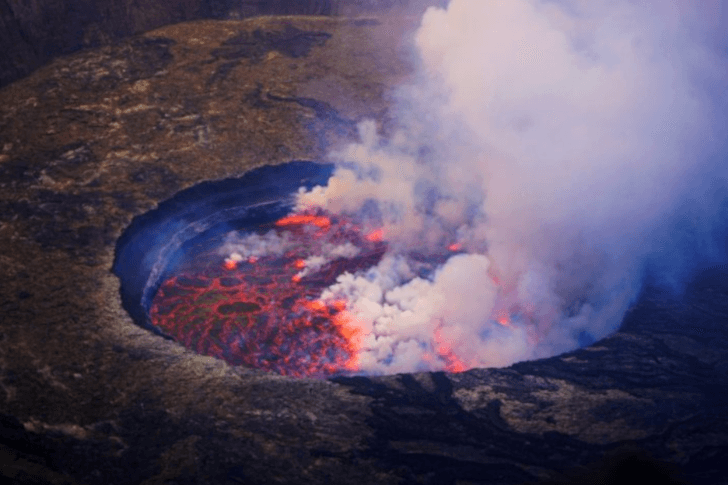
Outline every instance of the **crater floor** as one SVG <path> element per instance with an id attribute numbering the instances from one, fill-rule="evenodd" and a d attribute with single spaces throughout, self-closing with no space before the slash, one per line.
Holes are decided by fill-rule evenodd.
<path id="1" fill-rule="evenodd" d="M 725 483 L 724 465 L 728 452 L 728 362 L 727 358 L 728 280 L 725 267 L 706 271 L 690 285 L 680 301 L 649 287 L 617 333 L 589 347 L 557 357 L 498 369 L 326 380 L 295 379 L 240 367 L 196 354 L 135 325 L 121 306 L 118 280 L 111 272 L 116 241 L 130 221 L 180 190 L 202 181 L 239 176 L 255 166 L 299 160 L 321 160 L 329 149 L 356 136 L 355 122 L 371 116 L 388 129 L 388 89 L 410 75 L 398 37 L 413 19 L 282 17 L 231 21 L 201 21 L 165 27 L 121 43 L 60 58 L 25 79 L 0 89 L 0 459 L 0 476 L 21 483 L 468 483 L 511 484 L 545 480 L 570 481 L 619 471 L 625 463 L 638 464 L 647 473 L 676 475 L 659 463 L 670 463 L 692 483 Z"/>

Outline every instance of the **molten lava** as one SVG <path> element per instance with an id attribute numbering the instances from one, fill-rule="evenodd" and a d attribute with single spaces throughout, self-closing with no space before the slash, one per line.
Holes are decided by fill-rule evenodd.
<path id="1" fill-rule="evenodd" d="M 343 271 L 355 272 L 376 265 L 386 250 L 386 244 L 362 234 L 358 226 L 343 218 L 332 218 L 319 214 L 292 214 L 263 229 L 286 234 L 292 241 L 285 253 L 244 257 L 237 253 L 224 258 L 217 254 L 208 252 L 197 256 L 161 285 L 153 300 L 150 315 L 152 323 L 166 334 L 198 353 L 221 358 L 234 365 L 243 365 L 277 372 L 284 375 L 322 377 L 357 369 L 357 355 L 362 337 L 361 331 L 346 310 L 346 301 L 323 302 L 319 300 L 322 290 L 332 284 Z M 308 272 L 307 258 L 321 255 L 342 244 L 354 245 L 358 250 L 355 256 L 332 258 Z"/>
<path id="2" fill-rule="evenodd" d="M 282 375 L 323 377 L 359 371 L 359 359 L 371 349 L 363 345 L 372 339 L 362 329 L 372 327 L 370 322 L 357 322 L 353 316 L 360 308 L 348 308 L 346 300 L 321 300 L 322 294 L 336 282 L 338 276 L 346 272 L 354 274 L 368 269 L 380 263 L 387 249 L 382 229 L 367 228 L 344 216 L 330 216 L 320 211 L 291 214 L 252 233 L 232 233 L 232 245 L 221 244 L 201 249 L 181 264 L 174 274 L 161 284 L 152 302 L 150 314 L 152 324 L 169 336 L 198 353 L 223 359 L 233 365 L 242 365 L 276 372 Z M 443 368 L 450 372 L 460 372 L 478 364 L 471 356 L 465 360 L 459 353 L 463 338 L 440 323 L 421 357 L 435 368 Z M 414 266 L 431 272 L 447 260 L 450 253 L 462 251 L 462 245 L 456 241 L 435 254 L 407 253 Z M 513 328 L 510 308 L 500 305 L 492 314 L 494 324 L 507 328 Z M 492 265 L 488 271 L 492 281 L 499 285 L 498 271 Z"/>
<path id="3" fill-rule="evenodd" d="M 452 348 L 452 344 L 445 338 L 442 335 L 441 327 L 438 327 L 435 331 L 434 336 L 434 340 L 436 344 L 436 348 L 435 349 L 439 357 L 445 364 L 445 370 L 455 373 L 462 372 L 468 368 L 456 354 Z"/>
<path id="4" fill-rule="evenodd" d="M 329 217 L 309 214 L 295 214 L 283 218 L 275 222 L 275 225 L 281 227 L 307 225 L 313 225 L 322 228 L 326 228 L 331 225 L 331 221 Z"/>
<path id="5" fill-rule="evenodd" d="M 383 230 L 381 229 L 377 229 L 367 234 L 365 237 L 366 240 L 372 242 L 379 242 L 383 240 L 384 234 Z"/>

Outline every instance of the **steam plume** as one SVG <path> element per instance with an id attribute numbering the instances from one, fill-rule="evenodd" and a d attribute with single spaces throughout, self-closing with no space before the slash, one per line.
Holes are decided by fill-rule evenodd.
<path id="1" fill-rule="evenodd" d="M 623 0 L 451 0 L 447 9 L 429 8 L 413 38 L 419 68 L 410 83 L 398 88 L 394 127 L 386 130 L 371 120 L 360 123 L 360 141 L 330 155 L 339 165 L 327 186 L 299 193 L 300 207 L 320 206 L 334 212 L 357 213 L 382 226 L 391 253 L 365 275 L 343 274 L 323 297 L 349 299 L 351 310 L 366 332 L 359 366 L 367 373 L 507 365 L 516 361 L 552 355 L 587 344 L 615 330 L 640 289 L 646 261 L 670 257 L 664 268 L 679 267 L 684 256 L 672 242 L 674 213 L 701 213 L 702 219 L 690 219 L 696 233 L 708 234 L 718 212 L 716 202 L 726 174 L 722 159 L 726 133 L 726 98 L 725 19 L 721 2 L 650 2 Z M 464 251 L 424 274 L 412 254 L 438 254 L 456 242 Z"/>

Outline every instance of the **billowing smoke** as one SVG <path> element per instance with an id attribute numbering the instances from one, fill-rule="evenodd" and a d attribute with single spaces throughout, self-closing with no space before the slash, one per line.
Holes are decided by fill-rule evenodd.
<path id="1" fill-rule="evenodd" d="M 263 235 L 253 233 L 242 238 L 237 232 L 232 232 L 227 235 L 225 242 L 218 251 L 222 255 L 230 255 L 230 259 L 234 261 L 251 260 L 257 260 L 260 256 L 275 255 L 280 255 L 291 248 L 297 243 L 290 237 L 290 233 L 284 233 L 280 235 L 274 231 L 270 231 Z"/>
<path id="2" fill-rule="evenodd" d="M 672 242 L 676 214 L 700 215 L 682 223 L 709 237 L 725 175 L 726 91 L 728 75 L 723 34 L 728 31 L 720 1 L 556 0 L 451 0 L 447 9 L 429 8 L 413 38 L 419 66 L 409 83 L 396 89 L 395 121 L 382 125 L 370 120 L 360 124 L 360 141 L 330 155 L 338 166 L 327 186 L 299 193 L 300 208 L 321 207 L 333 213 L 353 213 L 382 228 L 390 252 L 366 274 L 343 274 L 324 294 L 323 299 L 348 299 L 350 312 L 364 330 L 359 366 L 369 373 L 507 365 L 520 360 L 548 356 L 585 345 L 616 330 L 640 290 L 647 260 L 661 260 L 665 268 L 681 266 L 683 256 Z M 449 253 L 451 257 L 431 271 L 421 271 L 419 260 Z"/>

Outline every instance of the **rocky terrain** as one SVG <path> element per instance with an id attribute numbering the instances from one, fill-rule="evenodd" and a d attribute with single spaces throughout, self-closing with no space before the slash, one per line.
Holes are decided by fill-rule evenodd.
<path id="1" fill-rule="evenodd" d="M 57 56 L 72 53 L 81 49 L 108 45 L 121 39 L 169 24 L 199 19 L 238 19 L 264 15 L 324 15 L 349 16 L 375 12 L 407 11 L 412 12 L 420 11 L 428 4 L 443 3 L 447 0 L 160 0 L 153 2 L 141 2 L 134 0 L 108 0 L 102 3 L 86 0 L 44 0 L 38 1 L 0 0 L 0 87 L 28 74 Z"/>
<path id="2" fill-rule="evenodd" d="M 238 20 L 203 20 L 173 25 L 54 60 L 24 79 L 0 88 L 0 420 L 0 476 L 15 483 L 89 484 L 248 483 L 436 484 L 601 483 L 728 483 L 725 465 L 728 454 L 728 332 L 728 282 L 726 268 L 709 268 L 691 283 L 683 299 L 649 287 L 617 333 L 577 352 L 502 369 L 477 369 L 458 374 L 430 373 L 323 380 L 295 379 L 238 367 L 192 353 L 135 325 L 121 305 L 118 280 L 111 271 L 116 241 L 133 218 L 200 181 L 239 176 L 255 166 L 299 160 L 321 160 L 329 149 L 356 136 L 356 122 L 369 117 L 387 127 L 390 88 L 410 74 L 400 36 L 416 20 L 388 15 L 349 17 L 266 17 Z M 0 1 L 3 16 L 10 3 Z"/>

